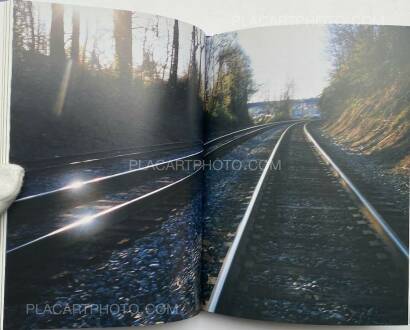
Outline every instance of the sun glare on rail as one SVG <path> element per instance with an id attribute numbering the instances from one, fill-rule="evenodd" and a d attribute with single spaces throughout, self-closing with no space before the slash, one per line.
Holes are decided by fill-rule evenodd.
<path id="1" fill-rule="evenodd" d="M 71 60 L 67 62 L 63 78 L 60 84 L 60 87 L 57 100 L 55 105 L 54 107 L 54 111 L 57 115 L 61 115 L 62 114 L 66 98 L 68 88 L 71 76 L 72 66 L 72 62 Z"/>
<path id="2" fill-rule="evenodd" d="M 84 186 L 85 183 L 83 181 L 77 180 L 73 182 L 68 186 L 71 188 L 75 189 L 79 189 L 83 186 Z"/>
<path id="3" fill-rule="evenodd" d="M 86 225 L 92 223 L 95 219 L 95 217 L 93 216 L 85 216 L 85 217 L 80 220 L 79 220 L 78 224 L 82 225 Z"/>

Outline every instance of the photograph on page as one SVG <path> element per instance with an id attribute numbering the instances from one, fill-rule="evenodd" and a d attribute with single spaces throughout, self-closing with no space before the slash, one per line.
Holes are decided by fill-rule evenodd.
<path id="1" fill-rule="evenodd" d="M 10 11 L 10 54 L 11 94 L 6 116 L 10 142 L 7 159 L 25 169 L 25 180 L 20 194 L 7 212 L 6 236 L 3 323 L 4 329 L 67 329 L 147 326 L 189 319 L 202 311 L 242 318 L 283 323 L 329 325 L 408 325 L 410 125 L 410 27 L 361 24 L 318 24 L 269 26 L 206 36 L 201 29 L 176 19 L 124 10 L 67 5 L 49 2 L 15 0 Z"/>
<path id="2" fill-rule="evenodd" d="M 212 137 L 228 126 L 274 123 L 248 139 L 217 160 L 224 165 L 206 168 L 202 265 L 202 302 L 208 311 L 233 316 L 292 323 L 371 325 L 408 323 L 408 262 L 410 143 L 410 27 L 351 25 L 295 25 L 259 28 L 218 35 L 211 38 L 207 49 L 209 97 L 205 105 L 207 133 Z"/>
<path id="3" fill-rule="evenodd" d="M 200 309 L 199 275 L 201 246 L 201 171 L 193 167 L 179 166 L 179 162 L 191 162 L 201 155 L 202 78 L 204 50 L 204 34 L 197 28 L 174 19 L 126 11 L 83 7 L 17 0 L 14 5 L 12 89 L 11 102 L 11 161 L 25 167 L 26 177 L 22 192 L 8 213 L 6 278 L 5 283 L 5 329 L 106 327 L 147 325 L 181 320 L 197 314 Z"/>

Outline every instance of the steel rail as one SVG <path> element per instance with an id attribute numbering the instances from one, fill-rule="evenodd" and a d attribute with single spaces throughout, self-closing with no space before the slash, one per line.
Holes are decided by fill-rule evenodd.
<path id="1" fill-rule="evenodd" d="M 162 166 L 188 159 L 200 155 L 204 152 L 202 151 L 194 153 L 185 156 L 154 164 L 136 169 L 118 173 L 116 174 L 100 177 L 75 184 L 71 184 L 66 186 L 41 193 L 32 195 L 17 199 L 15 202 L 17 203 L 58 193 L 62 193 L 77 189 L 80 185 L 82 189 L 83 188 L 88 185 L 99 182 L 102 182 L 114 179 L 120 177 L 124 175 L 128 175 L 132 173 L 136 173 L 152 169 Z M 265 126 L 261 128 L 267 127 L 272 124 L 266 125 L 260 125 L 251 127 L 244 130 L 240 130 L 226 135 L 218 138 L 217 137 L 218 141 L 222 140 L 227 137 L 235 134 L 252 129 L 256 131 L 257 130 L 261 129 L 260 126 Z M 224 144 L 224 146 L 231 143 L 236 141 L 238 139 L 233 139 Z M 207 153 L 210 154 L 220 149 L 221 146 Z"/>
<path id="2" fill-rule="evenodd" d="M 179 184 L 181 184 L 192 178 L 202 172 L 202 167 L 196 170 L 192 173 L 174 182 L 138 197 L 126 202 L 120 204 L 98 213 L 84 217 L 68 225 L 56 230 L 13 248 L 6 252 L 10 254 L 31 246 L 35 244 L 43 241 L 48 238 L 56 237 L 57 235 L 61 235 L 77 228 L 88 224 L 95 221 L 100 218 L 111 215 L 117 211 L 121 210 L 130 205 L 141 202 L 158 194 L 174 187 Z M 232 139 L 220 146 L 210 152 L 213 153 L 226 146 L 226 145 L 236 143 L 244 137 L 254 133 L 256 131 L 252 131 Z M 202 152 L 183 157 L 166 162 L 149 166 L 149 168 L 159 167 L 160 166 L 187 159 L 194 155 L 196 156 L 202 153 Z M 86 183 L 88 184 L 98 181 L 96 180 L 92 180 Z M 138 170 L 125 172 L 126 175 Z M 123 175 L 125 173 L 121 173 L 113 176 Z M 258 131 L 266 127 L 256 129 Z"/>
<path id="3" fill-rule="evenodd" d="M 7 254 L 9 254 L 22 249 L 39 242 L 43 240 L 57 235 L 62 234 L 79 227 L 88 225 L 88 224 L 92 223 L 103 216 L 112 215 L 116 212 L 123 209 L 128 206 L 132 204 L 138 203 L 164 191 L 174 187 L 179 184 L 184 183 L 198 174 L 203 170 L 199 169 L 194 172 L 174 182 L 143 195 L 133 199 L 110 208 L 100 212 L 92 215 L 84 217 L 68 225 L 28 242 L 7 251 Z"/>
<path id="4" fill-rule="evenodd" d="M 150 150 L 141 150 L 128 153 L 117 154 L 113 154 L 109 156 L 101 156 L 98 158 L 91 158 L 73 161 L 65 163 L 59 163 L 49 165 L 42 167 L 28 167 L 26 172 L 30 173 L 35 172 L 41 172 L 52 169 L 61 169 L 65 167 L 79 167 L 87 165 L 91 163 L 95 163 L 122 158 L 139 155 L 145 155 L 157 152 L 166 152 L 182 150 L 186 149 L 190 146 L 192 148 L 199 145 L 192 144 L 191 146 L 186 145 L 184 148 L 183 144 L 177 144 L 171 145 L 170 143 L 168 147 L 162 146 L 161 147 L 153 145 Z"/>
<path id="5" fill-rule="evenodd" d="M 205 149 L 204 157 L 208 157 L 212 154 L 218 151 L 222 150 L 235 142 L 236 142 L 245 138 L 249 138 L 250 137 L 256 133 L 273 128 L 273 126 L 267 125 L 268 126 L 261 127 L 250 131 L 235 137 L 220 145 L 216 145 L 216 148 L 208 151 Z"/>
<path id="6" fill-rule="evenodd" d="M 168 143 L 149 145 L 145 145 L 137 147 L 117 149 L 110 151 L 99 151 L 87 153 L 81 153 L 76 155 L 58 156 L 52 158 L 31 160 L 33 161 L 25 160 L 20 162 L 23 166 L 28 168 L 27 171 L 40 171 L 45 169 L 62 167 L 66 166 L 75 165 L 97 161 L 101 161 L 113 158 L 123 157 L 143 153 L 168 150 L 167 148 L 177 148 L 177 146 L 192 145 L 199 145 L 198 141 L 190 144 L 187 142 L 172 142 Z M 52 163 L 53 164 L 43 167 L 39 167 L 37 164 L 46 163 Z M 111 152 L 112 156 L 103 157 L 106 155 Z M 32 165 L 37 165 L 36 168 Z M 84 159 L 85 157 L 89 158 Z"/>
<path id="7" fill-rule="evenodd" d="M 375 220 L 380 228 L 383 232 L 389 239 L 396 249 L 398 249 L 401 254 L 408 259 L 409 257 L 409 250 L 407 246 L 402 242 L 398 236 L 394 231 L 375 208 L 365 197 L 349 178 L 335 163 L 330 157 L 320 146 L 310 133 L 307 128 L 307 123 L 304 126 L 304 132 L 307 137 L 326 161 L 327 163 L 331 165 L 336 172 L 343 180 L 361 203 L 363 204 L 366 209 Z"/>
<path id="8" fill-rule="evenodd" d="M 224 139 L 225 138 L 235 135 L 239 133 L 248 131 L 254 129 L 265 127 L 273 124 L 261 124 L 263 125 L 258 125 L 242 129 L 222 135 L 222 136 L 217 137 L 205 142 L 204 145 L 205 146 L 212 145 L 212 144 Z"/>
<path id="9" fill-rule="evenodd" d="M 207 304 L 207 310 L 210 312 L 215 312 L 227 278 L 228 276 L 239 246 L 249 222 L 256 208 L 256 205 L 264 185 L 270 169 L 277 154 L 280 146 L 286 135 L 292 127 L 293 127 L 299 123 L 295 123 L 290 126 L 282 133 L 273 150 L 262 173 L 254 191 L 245 213 L 240 223 L 236 232 L 235 238 L 225 258 L 218 276 L 217 281 L 212 291 L 210 299 Z"/>
<path id="10" fill-rule="evenodd" d="M 296 122 L 299 120 L 290 120 L 288 121 L 280 121 L 266 124 L 258 125 L 246 128 L 236 131 L 229 133 L 213 139 L 204 143 L 205 148 L 206 147 L 226 138 L 237 134 L 240 133 L 255 129 L 262 128 L 270 126 L 274 126 L 288 123 Z"/>
<path id="11" fill-rule="evenodd" d="M 78 187 L 84 188 L 83 187 L 94 183 L 107 181 L 116 178 L 128 175 L 134 173 L 136 173 L 148 170 L 155 169 L 155 167 L 158 167 L 185 160 L 201 155 L 204 152 L 202 151 L 167 161 L 157 163 L 153 164 L 143 167 L 107 176 L 100 177 L 79 183 L 73 184 L 68 185 L 61 188 L 34 195 L 29 196 L 18 199 L 15 202 L 17 203 L 57 193 L 72 190 L 78 189 Z"/>

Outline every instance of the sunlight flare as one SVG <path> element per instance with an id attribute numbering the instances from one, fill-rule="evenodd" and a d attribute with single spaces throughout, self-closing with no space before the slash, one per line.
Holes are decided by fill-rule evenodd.
<path id="1" fill-rule="evenodd" d="M 67 90 L 69 85 L 72 69 L 72 60 L 69 60 L 66 65 L 66 66 L 62 81 L 60 85 L 59 91 L 56 103 L 54 108 L 54 112 L 59 116 L 61 115 L 63 110 L 67 93 Z"/>

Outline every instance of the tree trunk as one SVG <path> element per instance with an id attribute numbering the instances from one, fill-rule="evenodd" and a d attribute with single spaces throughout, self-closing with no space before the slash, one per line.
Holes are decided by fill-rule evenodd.
<path id="1" fill-rule="evenodd" d="M 191 55 L 189 69 L 189 75 L 191 79 L 196 80 L 197 78 L 197 60 L 196 58 L 198 46 L 197 37 L 197 31 L 195 27 L 194 26 L 192 30 L 191 49 Z"/>
<path id="2" fill-rule="evenodd" d="M 22 4 L 18 2 L 14 2 L 13 19 L 14 24 L 13 35 L 13 50 L 14 52 L 21 51 L 22 48 L 24 44 L 23 40 L 24 30 L 24 22 L 23 15 L 24 11 L 22 7 Z"/>
<path id="3" fill-rule="evenodd" d="M 89 36 L 89 23 L 87 19 L 86 24 L 85 41 L 84 41 L 82 49 L 82 56 L 81 62 L 82 64 L 86 64 L 87 56 L 87 51 Z"/>
<path id="4" fill-rule="evenodd" d="M 166 53 L 166 57 L 165 62 L 163 66 L 162 75 L 162 81 L 166 80 L 165 79 L 165 73 L 166 73 L 169 60 L 170 56 L 170 33 L 168 25 L 167 26 L 167 40 Z"/>
<path id="5" fill-rule="evenodd" d="M 59 4 L 52 4 L 52 18 L 50 34 L 50 57 L 54 60 L 56 64 L 63 64 L 65 59 L 64 34 L 64 6 Z"/>
<path id="6" fill-rule="evenodd" d="M 171 86 L 175 86 L 177 82 L 178 67 L 179 55 L 179 29 L 178 20 L 175 20 L 174 26 L 173 37 L 173 42 L 171 58 L 170 74 L 169 83 Z"/>
<path id="7" fill-rule="evenodd" d="M 203 76 L 204 69 L 202 68 L 203 64 L 203 53 L 205 46 L 206 45 L 201 45 L 200 50 L 200 54 L 199 65 L 198 70 L 199 68 L 198 79 L 198 89 L 201 94 L 201 92 Z"/>
<path id="8" fill-rule="evenodd" d="M 132 78 L 132 13 L 128 11 L 122 11 L 118 10 L 114 12 L 114 34 L 116 57 L 116 68 L 119 73 L 120 79 L 131 80 Z"/>
<path id="9" fill-rule="evenodd" d="M 79 62 L 80 48 L 80 15 L 78 11 L 74 9 L 72 20 L 72 39 L 71 54 L 71 58 L 74 64 Z"/>
<path id="10" fill-rule="evenodd" d="M 35 51 L 36 49 L 35 30 L 34 26 L 34 22 L 33 11 L 32 2 L 27 2 L 27 11 L 30 34 L 30 49 L 31 51 Z"/>
<path id="11" fill-rule="evenodd" d="M 209 106 L 210 106 L 209 102 L 210 92 L 210 73 L 213 68 L 212 66 L 214 62 L 213 60 L 214 56 L 214 45 L 212 39 L 208 37 L 205 37 L 205 46 L 204 44 L 205 52 L 204 77 L 204 100 L 205 106 L 207 111 L 209 111 Z"/>

